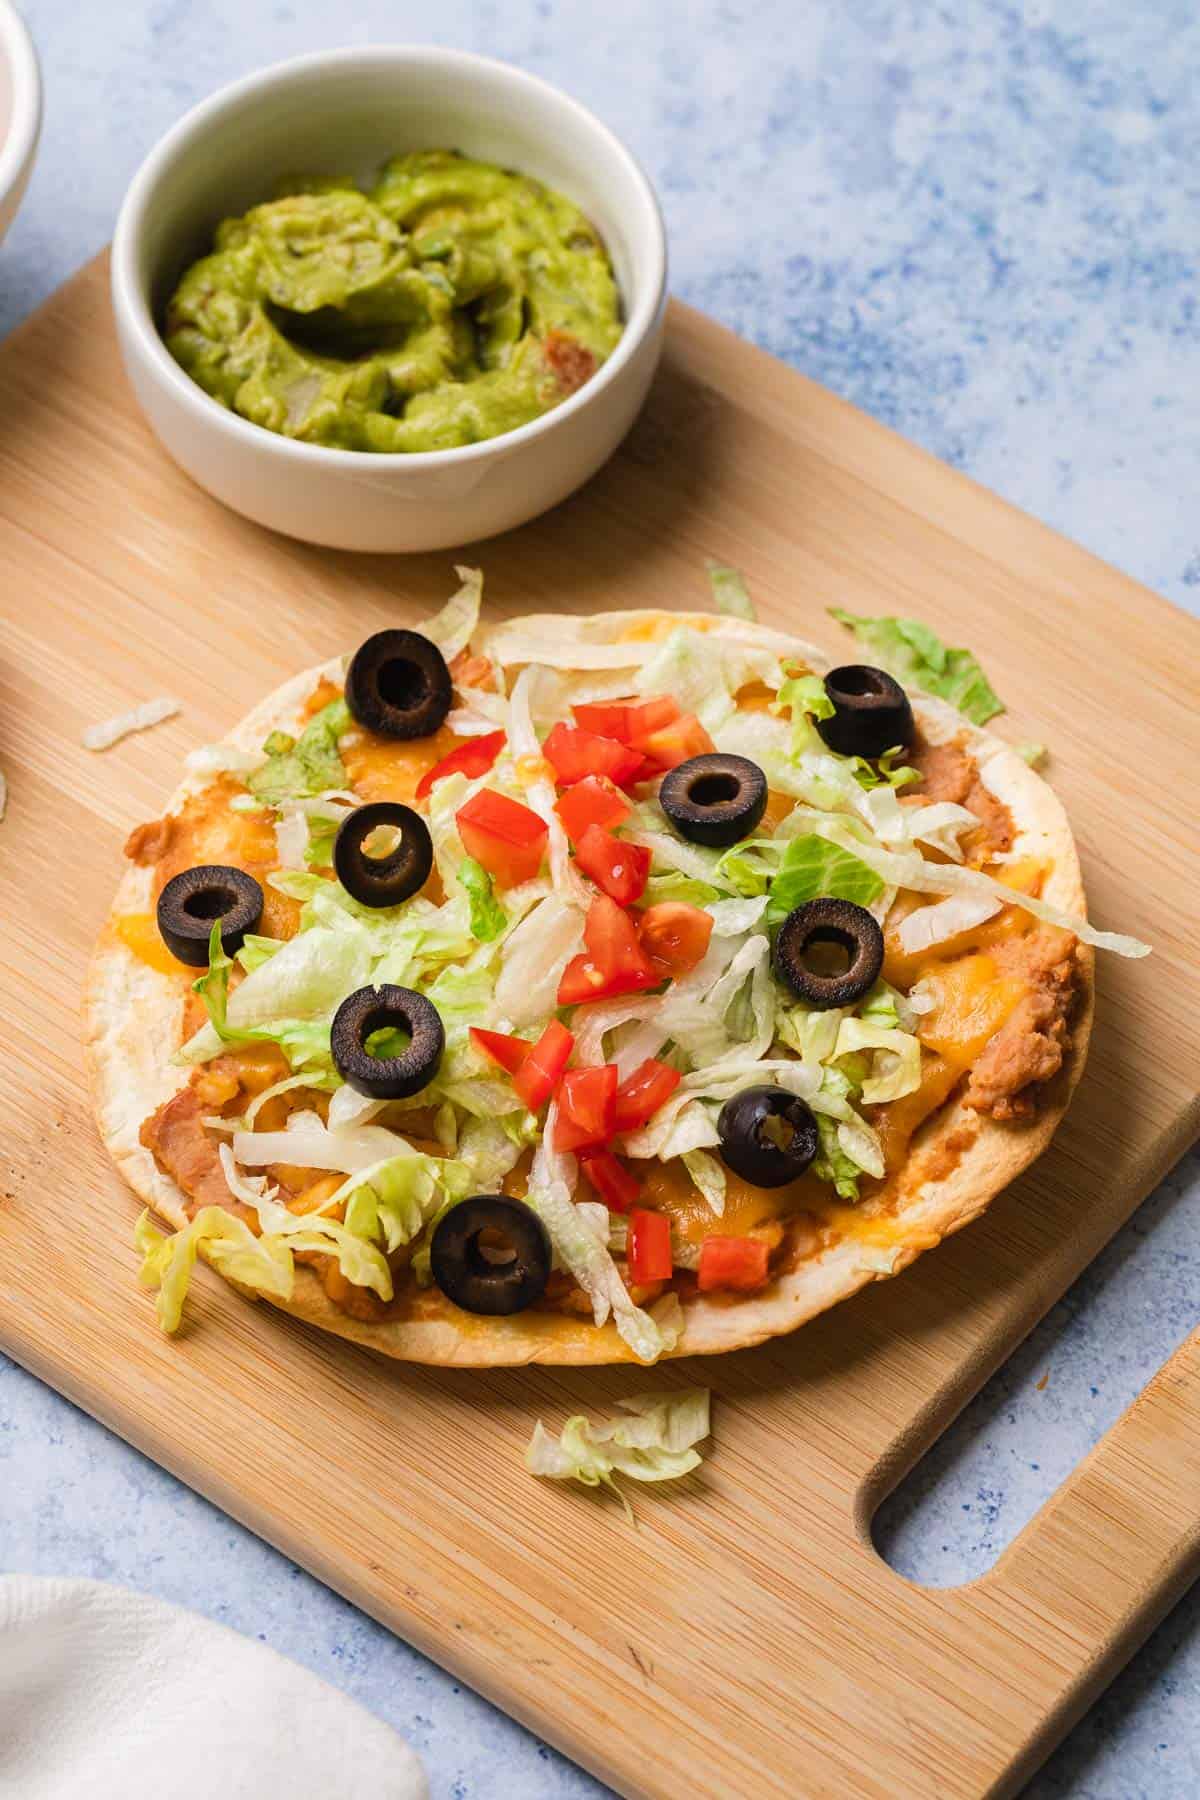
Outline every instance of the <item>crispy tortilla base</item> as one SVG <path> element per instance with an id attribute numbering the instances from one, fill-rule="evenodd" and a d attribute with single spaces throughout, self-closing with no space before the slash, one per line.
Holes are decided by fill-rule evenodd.
<path id="1" fill-rule="evenodd" d="M 792 1330 L 870 1282 L 896 1273 L 975 1217 L 1047 1147 L 1084 1067 L 1094 1008 L 1093 952 L 1080 945 L 1079 988 L 1068 1055 L 1031 1121 L 1001 1124 L 951 1101 L 928 1120 L 914 1140 L 894 1213 L 895 1243 L 884 1249 L 847 1237 L 751 1296 L 695 1296 L 685 1305 L 685 1328 L 674 1356 L 721 1352 L 752 1345 Z M 161 974 L 141 962 L 116 934 L 118 916 L 149 909 L 153 870 L 131 865 L 124 875 L 91 962 L 86 989 L 86 1040 L 96 1114 L 102 1138 L 121 1172 L 140 1199 L 177 1229 L 185 1224 L 184 1196 L 137 1139 L 141 1122 L 187 1081 L 188 1072 L 170 1062 L 180 1043 L 185 977 Z M 609 1363 L 633 1360 L 614 1327 L 547 1313 L 484 1320 L 462 1313 L 435 1291 L 421 1295 L 421 1318 L 370 1324 L 356 1321 L 331 1302 L 313 1271 L 297 1266 L 294 1296 L 282 1309 L 306 1322 L 396 1358 L 430 1364 L 470 1366 Z M 1085 903 L 1076 849 L 1063 808 L 1049 786 L 998 738 L 970 724 L 941 701 L 920 698 L 913 707 L 927 739 L 938 743 L 963 734 L 988 786 L 1011 810 L 1016 850 L 1043 858 L 1050 867 L 1043 895 L 1059 907 L 1082 916 Z M 252 750 L 272 729 L 293 730 L 301 724 L 303 705 L 321 674 L 340 680 L 341 664 L 335 662 L 295 677 L 253 710 L 225 741 Z M 814 646 L 769 628 L 709 615 L 669 614 L 671 626 L 684 622 L 714 635 L 752 635 L 766 647 L 801 658 L 819 673 L 831 660 Z M 654 636 L 664 614 L 642 611 L 598 614 L 576 626 L 590 644 Z M 535 615 L 513 623 L 549 640 L 562 634 L 560 615 Z M 922 1174 L 946 1162 L 941 1152 L 950 1136 L 963 1145 L 948 1173 L 932 1180 Z M 178 789 L 165 810 L 172 811 L 204 781 L 190 779 Z M 493 637 L 502 650 L 507 625 L 480 633 L 483 649 Z"/>

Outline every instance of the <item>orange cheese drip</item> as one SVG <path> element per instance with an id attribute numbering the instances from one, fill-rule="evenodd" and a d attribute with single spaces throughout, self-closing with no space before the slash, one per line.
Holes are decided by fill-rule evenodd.
<path id="1" fill-rule="evenodd" d="M 364 802 L 388 800 L 411 804 L 422 776 L 463 741 L 443 725 L 429 737 L 410 740 L 391 739 L 355 728 L 341 740 L 340 748 L 350 785 Z"/>
<path id="2" fill-rule="evenodd" d="M 174 957 L 161 938 L 154 915 L 147 913 L 133 913 L 118 916 L 115 921 L 115 930 L 122 943 L 141 961 L 152 969 L 167 975 L 181 974 L 194 979 L 198 972 Z"/>

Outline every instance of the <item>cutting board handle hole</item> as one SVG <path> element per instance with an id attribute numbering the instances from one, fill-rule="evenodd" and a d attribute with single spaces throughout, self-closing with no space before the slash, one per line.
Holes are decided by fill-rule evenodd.
<path id="1" fill-rule="evenodd" d="M 1171 1178 L 1136 1214 L 881 1503 L 871 1521 L 871 1537 L 879 1555 L 898 1573 L 927 1587 L 953 1586 L 982 1577 L 1197 1324 L 1197 1294 L 1188 1278 L 1200 1225 L 1200 1152 L 1193 1151 Z"/>

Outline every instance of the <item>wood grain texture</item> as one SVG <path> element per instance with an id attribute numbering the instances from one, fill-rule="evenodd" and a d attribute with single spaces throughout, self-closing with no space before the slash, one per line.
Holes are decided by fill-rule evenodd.
<path id="1" fill-rule="evenodd" d="M 1200 1336 L 1194 1336 L 984 1578 L 960 1590 L 920 1590 L 891 1573 L 870 1547 L 869 1520 L 876 1504 L 1196 1135 L 1200 982 L 1193 940 L 1200 854 L 1190 802 L 1200 701 L 1200 631 L 1172 608 L 696 314 L 673 307 L 664 367 L 645 417 L 589 489 L 544 520 L 477 550 L 495 609 L 701 603 L 707 555 L 745 568 L 765 619 L 835 645 L 825 605 L 917 613 L 950 639 L 977 647 L 1010 706 L 1005 735 L 1043 738 L 1078 835 L 1094 918 L 1151 939 L 1155 957 L 1134 965 L 1101 958 L 1096 1037 L 1081 1094 L 1050 1152 L 975 1225 L 896 1279 L 762 1349 L 642 1376 L 628 1369 L 441 1372 L 394 1366 L 240 1300 L 202 1270 L 190 1327 L 173 1343 L 158 1336 L 129 1241 L 135 1205 L 101 1153 L 88 1113 L 76 1016 L 82 970 L 117 877 L 123 832 L 159 809 L 188 747 L 216 737 L 287 674 L 441 603 L 450 558 L 359 559 L 278 540 L 219 509 L 169 465 L 135 414 L 117 364 L 102 262 L 63 289 L 0 353 L 0 762 L 11 783 L 0 870 L 0 983 L 4 1183 L 0 1192 L 0 1344 L 8 1353 L 629 1795 L 971 1797 L 1013 1792 L 1200 1567 Z M 703 1472 L 672 1492 L 638 1497 L 636 1532 L 610 1502 L 527 1478 L 520 1457 L 534 1418 L 602 1410 L 622 1392 L 702 1381 L 715 1389 L 715 1442 Z M 181 717 L 98 758 L 79 746 L 84 725 L 162 692 L 184 700 Z"/>

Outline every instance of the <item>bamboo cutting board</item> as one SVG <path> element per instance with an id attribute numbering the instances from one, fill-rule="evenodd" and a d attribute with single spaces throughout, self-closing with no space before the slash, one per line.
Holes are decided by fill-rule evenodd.
<path id="1" fill-rule="evenodd" d="M 129 1239 L 136 1206 L 97 1144 L 79 1054 L 78 993 L 87 955 L 118 875 L 126 828 L 158 813 L 188 747 L 215 738 L 277 681 L 391 623 L 416 621 L 449 591 L 451 557 L 358 559 L 276 539 L 222 510 L 168 464 L 136 414 L 117 364 L 102 262 L 67 285 L 0 352 L 0 761 L 11 786 L 0 859 L 0 1103 L 6 1136 L 0 1207 L 0 1347 L 627 1795 L 967 1797 L 1013 1793 L 1196 1573 L 1200 1559 L 1200 1333 L 1194 1336 L 985 1577 L 959 1590 L 921 1590 L 893 1574 L 873 1553 L 868 1527 L 875 1505 L 1196 1135 L 1200 984 L 1194 936 L 1200 848 L 1191 804 L 1200 700 L 1200 630 L 1172 608 L 695 313 L 673 307 L 664 367 L 644 418 L 603 474 L 550 517 L 478 550 L 494 609 L 704 603 L 706 556 L 743 566 L 766 620 L 836 644 L 825 605 L 919 614 L 949 639 L 977 647 L 1010 710 L 1005 733 L 1045 739 L 1080 841 L 1094 917 L 1154 942 L 1149 961 L 1100 960 L 1098 1017 L 1086 1081 L 1052 1149 L 975 1227 L 790 1338 L 748 1353 L 657 1371 L 433 1372 L 389 1364 L 238 1298 L 201 1270 L 190 1329 L 173 1343 L 158 1335 Z M 636 1531 L 612 1502 L 526 1477 L 520 1457 L 535 1417 L 604 1409 L 623 1392 L 700 1382 L 714 1387 L 715 1439 L 703 1472 L 677 1488 L 636 1496 Z M 98 758 L 79 747 L 85 724 L 164 692 L 184 700 L 183 716 Z"/>

